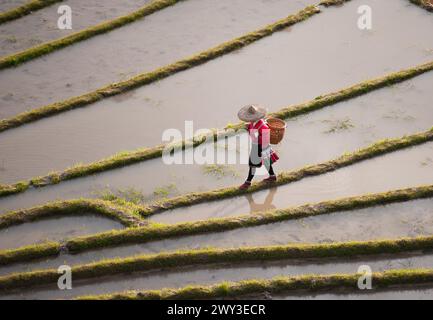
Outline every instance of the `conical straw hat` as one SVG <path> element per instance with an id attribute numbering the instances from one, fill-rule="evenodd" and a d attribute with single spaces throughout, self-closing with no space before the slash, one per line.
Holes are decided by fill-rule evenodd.
<path id="1" fill-rule="evenodd" d="M 238 118 L 243 121 L 248 122 L 254 122 L 259 120 L 265 117 L 267 113 L 267 109 L 263 107 L 256 105 L 248 105 L 244 107 L 238 112 Z"/>

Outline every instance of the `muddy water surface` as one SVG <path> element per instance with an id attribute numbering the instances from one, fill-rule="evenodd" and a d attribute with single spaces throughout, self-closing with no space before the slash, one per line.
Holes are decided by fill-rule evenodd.
<path id="1" fill-rule="evenodd" d="M 58 218 L 58 219 L 51 218 L 23 224 L 18 226 L 13 226 L 7 229 L 0 230 L 0 249 L 11 249 L 43 242 L 48 241 L 61 241 L 73 237 L 88 235 L 115 229 L 122 229 L 123 225 L 118 222 L 103 217 L 95 216 L 90 214 L 85 216 L 67 217 Z"/>

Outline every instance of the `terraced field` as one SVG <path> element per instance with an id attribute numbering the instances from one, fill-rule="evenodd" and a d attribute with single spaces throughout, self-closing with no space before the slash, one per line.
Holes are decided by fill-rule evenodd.
<path id="1" fill-rule="evenodd" d="M 433 46 L 433 4 L 425 0 L 325 0 L 320 3 L 310 0 L 149 0 L 107 1 L 58 0 L 54 1 L 0 1 L 0 287 L 0 299 L 200 299 L 204 298 L 271 299 L 433 299 Z M 240 106 L 257 101 L 268 106 L 272 116 L 287 121 L 286 137 L 276 148 L 282 158 L 276 166 L 278 182 L 271 185 L 256 181 L 249 190 L 238 190 L 247 170 L 245 165 L 166 165 L 161 156 L 166 145 L 160 141 L 166 128 L 184 130 L 185 121 L 193 121 L 195 129 L 212 127 L 212 131 L 177 141 L 187 155 L 206 150 L 210 139 L 227 136 L 228 145 L 215 145 L 217 155 L 238 157 L 249 152 L 235 143 L 245 136 L 235 116 Z M 73 11 L 74 30 L 59 30 L 56 26 L 58 5 L 69 5 Z M 373 271 L 373 290 L 358 290 L 358 267 L 368 265 Z M 373 8 L 373 30 L 360 30 L 357 24 L 361 4 Z M 61 265 L 72 267 L 73 290 L 59 290 L 57 282 Z"/>

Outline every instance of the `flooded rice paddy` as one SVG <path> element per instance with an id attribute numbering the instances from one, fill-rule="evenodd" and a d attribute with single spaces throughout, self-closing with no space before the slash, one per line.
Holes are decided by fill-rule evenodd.
<path id="1" fill-rule="evenodd" d="M 0 83 L 8 99 L 2 99 L 0 113 L 2 118 L 9 117 L 15 114 L 74 96 L 83 94 L 112 82 L 117 82 L 143 72 L 147 72 L 194 54 L 271 23 L 316 2 L 312 0 L 295 1 L 279 0 L 187 0 L 162 10 L 128 25 L 101 36 L 95 37 L 63 50 L 55 52 L 45 57 L 27 63 L 17 68 L 4 71 L 0 76 Z"/>
<path id="2" fill-rule="evenodd" d="M 121 258 L 143 254 L 151 254 L 181 250 L 211 247 L 220 248 L 234 248 L 250 246 L 285 245 L 291 243 L 324 243 L 386 239 L 392 239 L 433 235 L 433 200 L 427 199 L 345 212 L 347 211 L 297 220 L 210 234 L 192 236 L 149 242 L 151 243 L 122 246 L 72 255 L 64 254 L 55 258 L 8 266 L 0 266 L 0 275 L 16 272 L 22 272 L 40 269 L 56 268 L 62 264 L 74 265 L 85 264 L 104 259 Z"/>
<path id="3" fill-rule="evenodd" d="M 171 128 L 183 130 L 185 120 L 194 121 L 194 128 L 222 128 L 230 122 L 235 122 L 238 107 L 253 102 L 263 104 L 275 111 L 360 82 L 433 60 L 433 40 L 429 31 L 433 26 L 433 15 L 407 1 L 353 0 L 342 6 L 327 8 L 320 14 L 292 27 L 287 28 L 242 49 L 162 80 L 98 102 L 91 105 L 0 133 L 0 185 L 28 179 L 80 163 L 89 163 L 122 151 L 159 145 L 164 130 Z M 130 24 L 10 69 L 0 71 L 0 119 L 91 91 L 97 88 L 171 63 L 262 27 L 317 2 L 278 0 L 186 0 Z M 203 248 L 229 248 L 310 243 L 328 243 L 433 236 L 433 197 L 238 229 L 106 248 L 72 255 L 63 250 L 59 256 L 0 266 L 0 277 L 16 273 L 59 267 L 63 265 L 75 266 L 108 259 Z M 327 161 L 385 139 L 402 137 L 431 129 L 433 125 L 432 93 L 433 73 L 429 72 L 401 83 L 383 88 L 289 120 L 285 140 L 275 148 L 282 158 L 275 167 L 277 173 Z M 348 197 L 433 184 L 433 142 L 427 142 L 356 163 L 335 171 L 246 195 L 164 211 L 148 218 L 152 222 L 171 224 L 237 216 Z M 74 281 L 73 290 L 59 291 L 56 284 L 0 293 L 0 299 L 67 299 L 83 295 L 166 288 L 293 275 L 355 273 L 360 265 L 369 265 L 374 272 L 401 269 L 433 268 L 432 250 L 353 258 L 268 261 L 195 266 Z M 248 170 L 245 164 L 221 166 L 185 165 L 167 165 L 160 158 L 37 189 L 32 188 L 21 194 L 0 198 L 0 216 L 9 211 L 44 204 L 50 201 L 84 198 L 104 198 L 112 194 L 143 204 L 192 192 L 205 191 L 241 184 Z M 57 4 L 0 26 L 0 57 L 129 13 L 146 4 L 149 0 L 101 1 L 65 0 L 74 10 L 74 30 L 65 33 L 55 28 Z M 126 228 L 118 222 L 82 211 L 67 217 L 50 217 L 0 230 L 0 251 L 54 240 L 64 245 L 68 239 Z M 261 299 L 432 299 L 432 288 L 425 286 L 360 293 L 330 292 L 253 296 Z M 357 9 L 362 3 L 374 8 L 374 28 L 369 32 L 356 27 Z M 215 153 L 242 155 L 248 150 L 215 146 Z M 0 1 L 1 13 L 24 2 Z M 256 181 L 265 176 L 260 171 Z M 204 151 L 205 144 L 195 150 Z"/>
<path id="4" fill-rule="evenodd" d="M 431 92 L 430 87 L 433 82 L 433 74 L 426 74 L 410 81 L 374 92 L 289 121 L 285 140 L 276 148 L 282 157 L 275 167 L 276 171 L 293 170 L 311 164 L 323 162 L 337 157 L 346 152 L 351 152 L 382 139 L 402 136 L 429 129 L 433 120 L 433 113 L 430 106 Z M 247 172 L 245 165 L 228 166 L 220 175 L 207 174 L 201 165 L 165 165 L 161 158 L 138 164 L 45 188 L 33 190 L 18 195 L 0 199 L 0 212 L 36 205 L 64 198 L 93 197 L 100 197 L 100 190 L 126 190 L 131 188 L 142 193 L 145 200 L 154 198 L 154 193 L 160 189 L 168 190 L 170 196 L 182 194 L 187 192 L 209 190 L 242 182 Z M 337 124 L 348 119 L 352 127 L 329 132 Z M 423 159 L 418 159 L 412 164 L 416 165 L 433 157 L 426 154 Z M 225 153 L 225 149 L 218 148 L 216 152 Z M 6 175 L 9 171 L 5 168 L 2 173 Z M 197 148 L 199 152 L 205 146 Z M 229 152 L 238 153 L 234 149 Z"/>
<path id="5" fill-rule="evenodd" d="M 0 232 L 0 249 L 9 249 L 50 241 L 63 241 L 69 238 L 80 236 L 89 235 L 110 230 L 121 229 L 124 227 L 118 222 L 114 221 L 108 219 L 82 213 L 82 216 L 72 217 L 51 218 L 16 226 L 11 227 Z"/>
<path id="6" fill-rule="evenodd" d="M 392 2 L 390 6 L 374 0 L 371 2 L 388 18 L 378 19 L 378 23 L 383 23 L 379 31 L 367 35 L 358 30 L 356 24 L 336 33 L 341 24 L 348 24 L 354 19 L 350 17 L 356 1 L 340 8 L 331 9 L 295 27 L 290 32 L 282 31 L 241 51 L 173 76 L 154 84 L 140 88 L 120 96 L 109 98 L 83 109 L 73 111 L 3 133 L 0 145 L 4 153 L 0 161 L 8 174 L 7 181 L 45 174 L 52 170 L 61 170 L 79 163 L 88 163 L 119 152 L 144 147 L 150 147 L 160 144 L 163 132 L 168 128 L 176 128 L 184 132 L 184 120 L 193 120 L 195 128 L 222 128 L 229 122 L 234 122 L 237 107 L 253 101 L 267 105 L 271 111 L 296 103 L 300 103 L 325 93 L 340 89 L 370 78 L 382 75 L 431 60 L 432 56 L 427 54 L 426 48 L 433 45 L 425 42 L 431 37 L 420 37 L 419 32 L 433 28 L 433 21 L 429 15 L 407 5 L 404 0 Z M 424 27 L 399 32 L 399 28 L 405 28 L 399 15 L 429 24 Z M 326 74 L 327 81 L 321 81 L 316 74 Z M 320 32 L 316 32 L 321 25 L 329 26 Z M 399 33 L 398 42 L 392 38 Z M 159 119 L 156 121 L 148 121 L 144 119 Z M 207 112 L 196 112 L 203 109 Z"/>
<path id="7" fill-rule="evenodd" d="M 5 24 L 0 27 L 0 56 L 9 55 L 27 49 L 45 42 L 61 38 L 70 34 L 95 25 L 107 20 L 113 19 L 135 10 L 149 2 L 149 0 L 125 0 L 121 1 L 115 0 L 106 0 L 102 1 L 92 0 L 66 0 L 61 2 L 36 11 L 31 14 Z M 60 30 L 57 25 L 58 20 L 60 16 L 57 12 L 59 5 L 66 5 L 71 7 L 72 11 L 72 30 Z"/>
<path id="8" fill-rule="evenodd" d="M 100 279 L 96 282 L 88 281 L 76 281 L 73 290 L 61 291 L 56 288 L 38 288 L 10 295 L 0 295 L 0 299 L 62 299 L 75 297 L 88 294 L 103 294 L 115 291 L 160 289 L 165 288 L 178 288 L 198 284 L 212 284 L 224 281 L 236 281 L 260 278 L 261 279 L 269 279 L 279 276 L 310 274 L 356 273 L 360 265 L 368 265 L 376 272 L 394 269 L 417 268 L 430 268 L 433 263 L 433 255 L 425 255 L 401 258 L 387 258 L 383 260 L 373 259 L 366 259 L 345 263 L 334 262 L 315 264 L 291 264 L 286 262 L 259 264 L 242 266 L 198 267 L 171 272 L 161 271 L 157 273 L 150 272 L 143 275 L 133 275 Z"/>

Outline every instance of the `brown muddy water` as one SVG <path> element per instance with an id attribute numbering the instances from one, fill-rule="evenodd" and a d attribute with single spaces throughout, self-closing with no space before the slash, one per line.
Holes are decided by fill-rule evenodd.
<path id="1" fill-rule="evenodd" d="M 288 31 L 280 32 L 241 51 L 145 87 L 130 92 L 124 95 L 107 99 L 87 108 L 76 110 L 4 133 L 0 139 L 3 167 L 10 172 L 7 180 L 43 174 L 53 170 L 63 169 L 79 162 L 87 163 L 120 151 L 159 144 L 164 130 L 171 128 L 184 129 L 184 120 L 193 120 L 196 129 L 205 128 L 223 127 L 230 121 L 235 121 L 237 109 L 244 104 L 256 102 L 268 105 L 271 111 L 287 105 L 311 99 L 318 95 L 356 83 L 363 80 L 431 60 L 432 56 L 427 49 L 433 46 L 433 38 L 419 34 L 433 27 L 433 20 L 429 14 L 414 6 L 407 6 L 406 0 L 400 0 L 385 4 L 377 0 L 369 0 L 369 4 L 376 8 L 377 22 L 376 29 L 366 33 L 357 29 L 355 16 L 358 2 L 354 1 L 341 8 L 334 8 Z M 45 75 L 46 85 L 58 82 Z M 416 22 L 417 28 L 405 23 Z M 15 82 L 9 79 L 6 86 Z M 83 65 L 79 70 L 88 70 Z M 101 75 L 105 72 L 91 73 Z"/>
<path id="2" fill-rule="evenodd" d="M 117 82 L 128 78 L 136 74 L 152 70 L 204 50 L 273 22 L 316 2 L 312 0 L 293 1 L 289 0 L 187 0 L 104 35 L 93 38 L 23 65 L 17 68 L 3 71 L 0 75 L 0 85 L 5 99 L 1 100 L 0 118 L 8 117 L 27 110 L 85 93 L 112 82 Z"/>
<path id="3" fill-rule="evenodd" d="M 365 241 L 375 239 L 395 239 L 406 237 L 428 236 L 433 235 L 433 199 L 426 199 L 403 203 L 399 203 L 352 211 L 348 211 L 313 217 L 224 232 L 184 237 L 152 242 L 143 244 L 129 245 L 72 255 L 62 255 L 58 257 L 27 263 L 0 267 L 0 275 L 16 272 L 24 272 L 40 269 L 55 268 L 64 263 L 71 265 L 84 264 L 104 259 L 121 258 L 142 254 L 150 254 L 188 249 L 196 249 L 209 247 L 224 248 L 251 246 L 284 245 L 291 243 L 323 243 L 355 241 Z"/>
<path id="4" fill-rule="evenodd" d="M 433 73 L 429 73 L 392 87 L 382 89 L 361 97 L 300 117 L 288 122 L 287 134 L 281 145 L 276 147 L 282 158 L 275 167 L 277 171 L 295 169 L 310 164 L 322 162 L 336 157 L 348 151 L 353 151 L 381 139 L 401 136 L 429 129 L 433 122 L 433 114 L 430 103 L 432 96 Z M 171 196 L 187 192 L 205 190 L 241 183 L 245 177 L 248 169 L 246 165 L 229 166 L 225 175 L 215 177 L 204 173 L 204 168 L 199 165 L 165 165 L 160 158 L 127 167 L 37 190 L 30 190 L 23 194 L 0 199 L 0 212 L 31 206 L 63 198 L 94 197 L 97 190 L 108 188 L 113 190 L 133 188 L 143 193 L 145 199 L 152 199 L 154 190 L 163 187 L 169 189 Z M 20 175 L 20 178 L 30 177 L 39 170 L 32 167 L 22 167 L 10 162 L 6 165 L 5 155 L 0 154 L 0 176 L 3 182 L 15 182 L 14 176 Z M 350 127 L 330 132 L 332 129 L 345 121 L 349 121 Z M 230 153 L 240 157 L 237 151 L 230 148 Z M 220 147 L 216 149 L 219 154 L 227 151 Z M 196 150 L 201 151 L 205 147 L 201 147 Z M 40 164 L 44 163 L 41 158 Z"/>
<path id="5" fill-rule="evenodd" d="M 260 263 L 235 266 L 200 266 L 193 268 L 187 268 L 176 271 L 160 272 L 151 272 L 140 275 L 124 275 L 116 277 L 107 277 L 89 281 L 74 281 L 72 290 L 62 291 L 58 290 L 55 284 L 49 287 L 24 290 L 17 294 L 0 295 L 0 299 L 56 299 L 69 298 L 89 294 L 102 294 L 130 290 L 143 290 L 167 288 L 178 288 L 190 285 L 202 284 L 207 285 L 227 281 L 239 281 L 249 279 L 268 279 L 279 276 L 284 276 L 306 274 L 356 273 L 360 265 L 369 265 L 374 272 L 392 269 L 421 268 L 431 268 L 433 264 L 433 255 L 414 256 L 398 257 L 379 259 L 365 258 L 349 262 L 330 261 L 322 263 L 302 263 L 284 262 Z"/>
<path id="6" fill-rule="evenodd" d="M 54 218 L 45 219 L 8 228 L 0 231 L 0 249 L 11 249 L 48 241 L 62 241 L 72 237 L 83 236 L 115 229 L 123 229 L 123 225 L 118 222 L 105 218 L 93 215 L 84 215 L 81 216 Z"/>
<path id="7" fill-rule="evenodd" d="M 137 9 L 151 0 L 106 0 L 102 1 L 94 0 L 66 0 L 34 12 L 30 15 L 25 16 L 0 26 L 0 57 L 18 52 L 48 41 L 63 37 L 86 28 L 131 12 Z M 71 7 L 72 11 L 72 30 L 60 30 L 57 25 L 57 21 L 61 15 L 56 12 L 61 5 L 67 5 Z"/>

